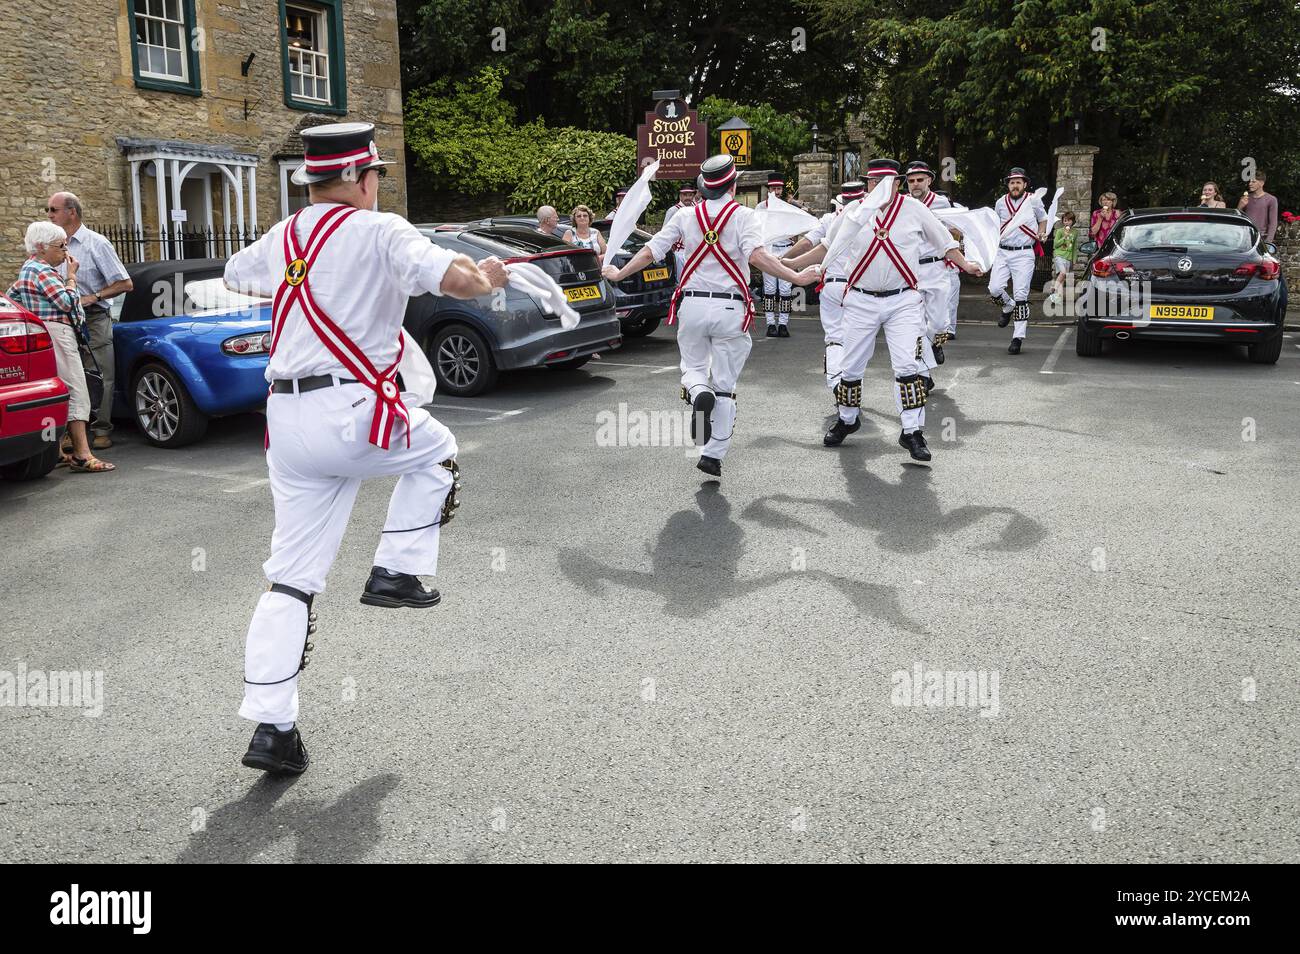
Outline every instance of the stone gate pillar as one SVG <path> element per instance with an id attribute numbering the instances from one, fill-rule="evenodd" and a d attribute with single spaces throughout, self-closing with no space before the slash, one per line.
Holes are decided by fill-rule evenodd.
<path id="1" fill-rule="evenodd" d="M 834 164 L 834 154 L 824 152 L 799 154 L 794 157 L 797 173 L 799 198 L 808 205 L 810 212 L 819 215 L 831 210 L 832 169 Z"/>
<path id="2" fill-rule="evenodd" d="M 1055 181 L 1057 187 L 1065 189 L 1060 201 L 1059 211 L 1074 211 L 1078 224 L 1087 230 L 1091 208 L 1094 157 L 1099 151 L 1099 147 L 1079 144 L 1056 147 L 1053 152 L 1056 159 Z"/>

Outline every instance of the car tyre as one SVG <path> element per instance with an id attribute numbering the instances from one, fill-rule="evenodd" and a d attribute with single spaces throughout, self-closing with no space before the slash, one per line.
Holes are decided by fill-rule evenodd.
<path id="1" fill-rule="evenodd" d="M 579 369 L 588 363 L 591 359 L 593 355 L 587 355 L 547 365 L 549 368 L 567 371 Z"/>
<path id="2" fill-rule="evenodd" d="M 1100 333 L 1092 331 L 1081 325 L 1077 328 L 1076 337 L 1076 355 L 1082 357 L 1095 357 L 1102 355 L 1103 343 Z"/>
<path id="3" fill-rule="evenodd" d="M 12 481 L 27 481 L 41 478 L 49 474 L 57 465 L 59 458 L 59 450 L 62 437 L 61 433 L 42 452 L 24 460 L 13 462 L 0 468 L 0 477 Z"/>
<path id="4" fill-rule="evenodd" d="M 1249 362 L 1260 364 L 1275 364 L 1279 360 L 1283 345 L 1283 335 L 1280 331 L 1270 339 L 1247 347 Z"/>
<path id="5" fill-rule="evenodd" d="M 434 333 L 427 349 L 427 354 L 436 376 L 439 391 L 450 395 L 466 397 L 479 395 L 494 386 L 499 373 L 490 349 L 481 334 L 464 324 L 449 324 L 438 328 Z"/>
<path id="6" fill-rule="evenodd" d="M 650 316 L 624 320 L 622 324 L 623 334 L 629 337 L 645 337 L 654 332 L 661 323 L 662 318 L 658 316 Z"/>
<path id="7" fill-rule="evenodd" d="M 155 446 L 171 449 L 188 445 L 200 439 L 208 429 L 209 417 L 199 409 L 176 373 L 161 363 L 152 362 L 146 364 L 137 371 L 133 379 L 131 391 L 132 419 L 147 441 Z"/>

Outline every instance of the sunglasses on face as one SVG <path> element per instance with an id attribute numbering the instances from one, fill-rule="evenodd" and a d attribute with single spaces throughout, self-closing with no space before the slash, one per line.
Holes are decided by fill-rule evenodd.
<path id="1" fill-rule="evenodd" d="M 923 176 L 920 176 L 907 179 L 908 184 L 921 184 L 927 181 L 928 177 Z"/>
<path id="2" fill-rule="evenodd" d="M 68 207 L 53 207 L 47 206 L 44 210 L 48 213 L 52 213 L 64 211 L 69 211 Z"/>
<path id="3" fill-rule="evenodd" d="M 67 243 L 51 243 L 44 246 L 48 249 L 53 249 L 63 251 L 67 250 Z"/>

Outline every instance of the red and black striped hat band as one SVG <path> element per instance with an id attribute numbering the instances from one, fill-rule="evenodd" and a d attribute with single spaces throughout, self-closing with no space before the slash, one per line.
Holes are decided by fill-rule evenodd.
<path id="1" fill-rule="evenodd" d="M 856 190 L 848 192 L 842 192 L 839 197 L 845 202 L 852 201 L 863 198 L 865 194 L 865 190 Z"/>
<path id="2" fill-rule="evenodd" d="M 373 143 L 368 147 L 354 150 L 349 152 L 330 155 L 313 156 L 309 155 L 304 157 L 304 164 L 308 172 L 318 173 L 342 169 L 355 164 L 378 158 L 377 150 Z"/>
<path id="3" fill-rule="evenodd" d="M 708 188 L 713 189 L 731 182 L 736 177 L 737 173 L 736 167 L 732 164 L 724 174 L 715 179 L 703 179 L 703 185 Z"/>
<path id="4" fill-rule="evenodd" d="M 770 187 L 777 186 L 784 187 L 784 180 L 775 178 L 770 180 L 766 183 Z"/>

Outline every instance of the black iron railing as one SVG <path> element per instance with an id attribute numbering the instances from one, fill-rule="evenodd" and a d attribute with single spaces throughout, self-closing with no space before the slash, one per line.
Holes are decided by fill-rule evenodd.
<path id="1" fill-rule="evenodd" d="M 244 229 L 189 229 L 181 231 L 158 231 L 129 226 L 111 226 L 100 228 L 91 225 L 93 229 L 106 237 L 113 245 L 120 259 L 126 264 L 167 259 L 222 258 L 227 257 L 258 238 L 259 234 L 255 227 Z"/>

